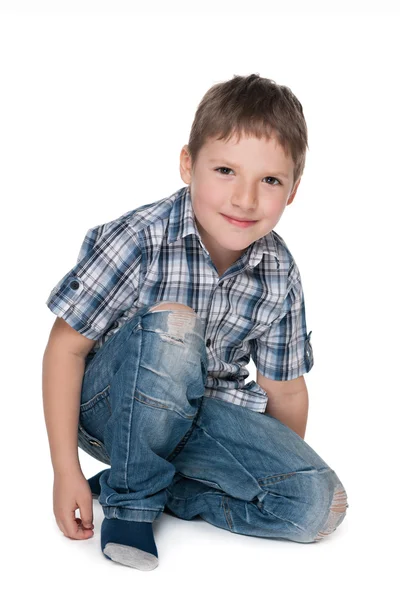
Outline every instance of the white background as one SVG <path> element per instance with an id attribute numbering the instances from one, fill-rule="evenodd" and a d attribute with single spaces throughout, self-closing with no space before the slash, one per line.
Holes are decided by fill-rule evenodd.
<path id="1" fill-rule="evenodd" d="M 2 407 L 2 505 L 3 587 L 10 578 L 9 598 L 37 592 L 43 597 L 169 597 L 346 598 L 381 595 L 389 600 L 398 594 L 395 563 L 399 511 L 398 388 L 399 356 L 398 248 L 399 200 L 399 15 L 393 2 L 276 2 L 203 2 L 194 8 L 191 2 L 150 3 L 147 13 L 133 2 L 14 2 L 0 2 L 0 194 L 2 202 Z M 153 572 L 143 572 L 109 562 L 100 551 L 101 506 L 94 501 L 95 538 L 85 541 L 68 540 L 58 529 L 52 511 L 52 470 L 42 407 L 41 376 L 43 354 L 55 316 L 44 304 L 52 288 L 75 263 L 86 229 L 113 219 L 133 208 L 165 197 L 184 185 L 179 174 L 179 151 L 187 141 L 195 111 L 204 93 L 213 83 L 254 72 L 290 87 L 302 103 L 309 130 L 309 149 L 305 172 L 295 199 L 276 226 L 296 258 L 304 285 L 308 331 L 312 330 L 315 366 L 306 377 L 310 402 L 306 440 L 338 474 L 348 493 L 348 516 L 334 533 L 319 544 L 302 544 L 233 534 L 198 519 L 188 523 L 165 514 L 153 525 L 160 563 Z M 79 450 L 83 472 L 89 477 L 105 466 Z M 250 378 L 255 378 L 255 364 L 250 363 Z"/>

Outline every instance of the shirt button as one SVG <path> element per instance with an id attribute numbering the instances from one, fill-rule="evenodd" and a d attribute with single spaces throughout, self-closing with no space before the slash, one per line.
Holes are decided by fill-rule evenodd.
<path id="1" fill-rule="evenodd" d="M 209 347 L 211 344 L 211 340 L 209 337 L 206 342 L 206 346 Z"/>
<path id="2" fill-rule="evenodd" d="M 79 282 L 75 280 L 70 283 L 70 288 L 74 290 L 77 290 L 78 289 L 80 284 L 79 283 Z"/>

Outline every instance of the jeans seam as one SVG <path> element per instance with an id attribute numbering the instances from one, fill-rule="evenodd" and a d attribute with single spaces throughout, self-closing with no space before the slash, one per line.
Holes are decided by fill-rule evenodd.
<path id="1" fill-rule="evenodd" d="M 172 408 L 170 408 L 155 400 L 150 401 L 152 402 L 147 402 L 139 398 L 135 395 L 133 400 L 140 402 L 140 403 L 150 407 L 163 410 L 167 410 L 175 413 L 181 417 L 191 421 L 195 418 L 193 417 L 195 416 L 191 417 L 183 414 L 176 410 Z M 138 391 L 137 389 L 136 392 Z"/>
<path id="2" fill-rule="evenodd" d="M 135 404 L 134 397 L 134 393 L 136 389 L 137 383 L 138 374 L 142 356 L 142 340 L 140 340 L 138 344 L 137 362 L 138 366 L 135 373 L 132 392 L 131 397 L 134 399 L 130 402 L 129 411 L 129 417 L 128 432 L 126 438 L 126 446 L 122 450 L 125 461 L 123 465 L 123 477 L 125 489 L 129 491 L 127 480 L 128 472 L 128 467 L 130 451 L 131 444 L 132 426 L 133 413 Z M 135 332 L 137 327 L 140 323 L 141 318 L 139 318 L 137 325 L 134 329 L 130 331 L 130 335 Z"/>
<path id="3" fill-rule="evenodd" d="M 203 402 L 204 396 L 201 399 L 197 412 L 193 420 L 192 424 L 190 428 L 183 437 L 171 453 L 167 456 L 166 461 L 170 462 L 180 453 L 186 444 L 192 434 L 197 422 Z"/>
<path id="4" fill-rule="evenodd" d="M 107 392 L 109 391 L 110 385 L 109 383 L 104 389 L 99 392 L 95 393 L 91 398 L 80 405 L 80 410 L 81 412 L 85 412 L 93 407 L 99 401 L 103 398 L 100 397 L 103 396 L 106 401 L 111 415 L 111 409 L 110 404 L 108 398 L 109 394 Z"/>
<path id="5" fill-rule="evenodd" d="M 221 501 L 222 506 L 224 513 L 226 521 L 230 530 L 232 531 L 233 529 L 233 523 L 227 497 L 223 494 Z"/>
<path id="6" fill-rule="evenodd" d="M 103 504 L 104 508 L 116 508 L 126 510 L 138 511 L 142 511 L 147 512 L 147 511 L 158 512 L 163 509 L 159 508 L 143 508 L 145 509 L 139 508 L 135 508 L 126 506 L 107 504 Z"/>

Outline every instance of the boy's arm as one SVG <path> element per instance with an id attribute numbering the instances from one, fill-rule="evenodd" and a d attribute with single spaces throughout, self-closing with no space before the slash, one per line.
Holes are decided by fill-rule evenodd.
<path id="1" fill-rule="evenodd" d="M 82 472 L 78 455 L 77 434 L 80 406 L 81 387 L 85 368 L 85 356 L 95 342 L 86 338 L 73 329 L 59 317 L 53 327 L 43 358 L 43 403 L 54 474 L 53 497 L 53 510 L 58 527 L 70 539 L 88 539 L 93 536 L 93 502 L 90 487 Z M 79 509 L 80 517 L 75 516 L 75 509 Z"/>
<path id="2" fill-rule="evenodd" d="M 293 261 L 288 274 L 287 289 L 281 309 L 281 314 L 270 323 L 266 323 L 265 329 L 259 337 L 251 340 L 250 346 L 252 358 L 256 366 L 257 372 L 257 384 L 267 392 L 268 400 L 265 413 L 278 419 L 304 439 L 308 414 L 308 394 L 306 385 L 303 375 L 311 370 L 314 364 L 313 351 L 310 339 L 312 331 L 307 334 L 305 302 L 300 273 L 297 264 Z"/>
<path id="3" fill-rule="evenodd" d="M 78 429 L 81 393 L 87 355 L 94 345 L 132 305 L 136 297 L 141 268 L 141 247 L 137 237 L 123 218 L 89 231 L 80 251 L 77 264 L 65 274 L 51 291 L 45 305 L 58 317 L 53 327 L 43 358 L 43 403 L 54 475 L 53 498 L 53 508 L 58 526 L 65 535 L 74 539 L 86 539 L 93 535 L 93 502 L 90 487 L 81 469 L 78 452 Z M 75 517 L 76 508 L 80 510 L 80 517 Z"/>
<path id="4" fill-rule="evenodd" d="M 78 454 L 77 435 L 82 381 L 85 367 L 85 357 L 96 341 L 87 339 L 69 326 L 63 319 L 57 318 L 53 326 L 43 358 L 42 386 L 43 390 L 43 404 L 45 420 L 49 440 L 52 464 L 55 474 L 64 474 L 81 471 Z"/>
<path id="5" fill-rule="evenodd" d="M 257 370 L 257 383 L 266 391 L 268 398 L 267 406 L 265 413 L 274 417 L 296 432 L 304 440 L 308 414 L 308 393 L 305 381 L 303 376 L 287 381 L 277 381 L 266 378 Z"/>

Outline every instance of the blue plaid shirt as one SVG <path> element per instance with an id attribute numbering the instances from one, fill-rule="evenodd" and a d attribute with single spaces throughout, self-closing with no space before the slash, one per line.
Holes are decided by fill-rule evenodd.
<path id="1" fill-rule="evenodd" d="M 161 300 L 183 303 L 193 308 L 203 321 L 208 358 L 208 373 L 205 395 L 246 407 L 257 412 L 265 412 L 268 395 L 254 380 L 244 383 L 250 372 L 246 368 L 251 356 L 259 373 L 272 380 L 292 380 L 311 370 L 314 360 L 310 339 L 311 331 L 307 334 L 304 298 L 299 270 L 285 242 L 274 230 L 251 244 L 237 261 L 221 277 L 201 240 L 194 217 L 189 185 L 168 197 L 129 211 L 113 221 L 88 229 L 75 265 L 52 290 L 46 302 L 50 310 L 81 334 L 96 342 L 89 354 L 93 354 L 144 305 L 152 305 Z"/>

